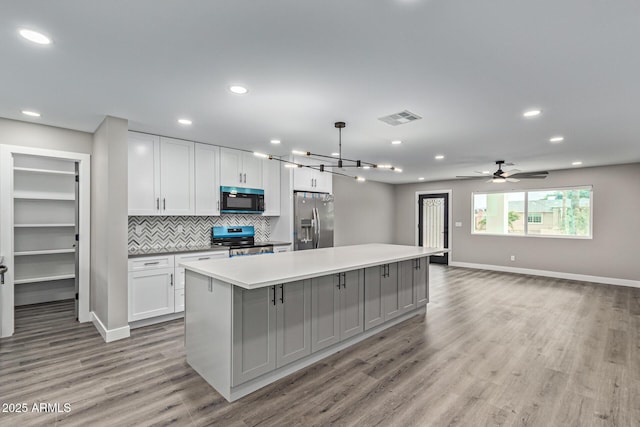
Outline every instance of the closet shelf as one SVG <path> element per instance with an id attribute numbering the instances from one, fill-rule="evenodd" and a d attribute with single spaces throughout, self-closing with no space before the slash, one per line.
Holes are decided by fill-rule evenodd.
<path id="1" fill-rule="evenodd" d="M 29 278 L 15 279 L 13 284 L 20 284 L 33 283 L 51 281 L 70 279 L 75 278 L 75 274 L 68 274 L 64 275 L 51 276 L 39 277 Z"/>
<path id="2" fill-rule="evenodd" d="M 61 223 L 57 224 L 51 223 L 49 224 L 14 224 L 15 229 L 16 228 L 43 228 L 64 227 L 75 227 L 75 224 L 71 223 Z"/>
<path id="3" fill-rule="evenodd" d="M 42 200 L 52 200 L 75 201 L 75 194 L 64 193 L 42 192 L 36 192 L 14 191 L 14 199 L 19 199 Z"/>
<path id="4" fill-rule="evenodd" d="M 75 252 L 75 248 L 70 248 L 72 249 L 62 249 L 44 250 L 24 251 L 16 252 L 15 251 L 14 256 L 22 256 L 39 255 L 58 254 L 69 253 L 73 253 Z"/>
<path id="5" fill-rule="evenodd" d="M 64 175 L 69 175 L 74 176 L 76 172 L 69 171 L 65 171 L 45 169 L 32 168 L 18 167 L 14 167 L 14 171 L 26 172 L 33 173 L 43 174 Z"/>

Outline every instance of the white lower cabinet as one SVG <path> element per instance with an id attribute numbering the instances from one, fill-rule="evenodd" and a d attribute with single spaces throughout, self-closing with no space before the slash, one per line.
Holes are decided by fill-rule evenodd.
<path id="1" fill-rule="evenodd" d="M 414 269 L 413 279 L 416 290 L 417 298 L 416 296 L 417 305 L 420 306 L 426 305 L 429 301 L 429 288 L 428 284 L 429 262 L 429 258 L 420 258 L 414 261 L 417 261 L 417 268 Z"/>
<path id="2" fill-rule="evenodd" d="M 183 255 L 175 255 L 175 275 L 176 279 L 175 290 L 175 311 L 176 313 L 184 311 L 184 298 L 185 276 L 185 268 L 178 266 L 184 262 L 199 261 L 213 259 L 221 259 L 228 258 L 228 252 L 224 251 L 216 251 L 214 252 L 197 253 L 197 254 L 192 253 Z"/>
<path id="3" fill-rule="evenodd" d="M 128 320 L 131 322 L 172 313 L 174 312 L 174 300 L 175 296 L 174 285 L 174 268 L 157 268 L 155 269 L 129 272 L 128 278 L 129 282 L 129 311 Z"/>
<path id="4" fill-rule="evenodd" d="M 233 287 L 233 309 L 232 384 L 234 386 L 258 377 L 275 369 L 311 354 L 311 290 L 309 281 L 299 281 L 286 284 L 251 290 Z"/>
<path id="5" fill-rule="evenodd" d="M 312 352 L 318 351 L 364 331 L 364 275 L 361 269 L 347 272 L 311 279 L 312 293 Z"/>
<path id="6" fill-rule="evenodd" d="M 274 253 L 289 252 L 291 251 L 291 245 L 284 245 L 280 246 L 274 246 Z"/>
<path id="7" fill-rule="evenodd" d="M 128 291 L 129 295 L 128 312 L 128 321 L 133 322 L 173 313 L 184 312 L 185 270 L 178 265 L 183 262 L 221 258 L 228 258 L 228 251 L 215 251 L 204 253 L 191 253 L 183 255 L 169 255 L 134 258 L 128 260 Z"/>

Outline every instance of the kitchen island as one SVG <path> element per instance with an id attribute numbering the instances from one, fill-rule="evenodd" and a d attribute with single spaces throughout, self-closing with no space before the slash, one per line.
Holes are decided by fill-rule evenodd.
<path id="1" fill-rule="evenodd" d="M 425 314 L 429 295 L 428 256 L 443 252 L 443 248 L 434 248 L 381 244 L 369 244 L 227 259 L 190 262 L 181 264 L 186 270 L 185 311 L 185 339 L 187 362 L 213 387 L 229 401 L 233 401 L 413 316 Z"/>

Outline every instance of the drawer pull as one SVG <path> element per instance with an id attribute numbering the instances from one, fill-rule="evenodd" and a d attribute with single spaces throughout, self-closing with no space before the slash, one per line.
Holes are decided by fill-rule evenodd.
<path id="1" fill-rule="evenodd" d="M 161 262 L 159 261 L 156 261 L 152 262 L 145 262 L 144 265 L 146 266 L 153 265 L 157 265 Z"/>
<path id="2" fill-rule="evenodd" d="M 197 260 L 207 260 L 212 258 L 210 257 L 202 257 Z"/>

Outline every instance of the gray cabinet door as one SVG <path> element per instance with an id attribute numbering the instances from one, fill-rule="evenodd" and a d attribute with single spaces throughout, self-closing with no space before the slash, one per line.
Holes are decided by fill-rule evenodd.
<path id="1" fill-rule="evenodd" d="M 416 260 L 407 260 L 399 263 L 399 297 L 400 313 L 408 312 L 416 308 L 416 295 L 413 276 L 416 263 Z"/>
<path id="2" fill-rule="evenodd" d="M 414 270 L 414 284 L 416 291 L 417 295 L 416 300 L 418 306 L 426 305 L 429 300 L 428 273 L 429 269 L 429 257 L 417 259 L 418 264 L 418 268 Z"/>
<path id="3" fill-rule="evenodd" d="M 362 270 L 356 270 L 343 273 L 342 284 L 342 288 L 340 294 L 340 339 L 343 340 L 358 334 L 364 331 L 364 286 Z"/>
<path id="4" fill-rule="evenodd" d="M 364 270 L 364 329 L 367 330 L 384 322 L 384 307 L 382 287 L 383 276 L 386 276 L 386 265 L 370 267 Z"/>
<path id="5" fill-rule="evenodd" d="M 312 331 L 311 335 L 312 339 L 311 347 L 312 353 L 334 344 L 340 342 L 340 297 L 339 280 L 338 275 L 330 275 L 311 279 L 312 297 L 312 318 L 311 323 Z"/>
<path id="6" fill-rule="evenodd" d="M 249 290 L 234 286 L 233 303 L 233 328 L 232 369 L 233 374 L 232 387 L 276 369 L 276 306 L 274 302 L 273 287 L 269 287 Z"/>
<path id="7" fill-rule="evenodd" d="M 388 265 L 388 270 L 387 277 L 382 279 L 382 293 L 383 297 L 384 319 L 386 321 L 395 318 L 401 313 L 400 298 L 400 287 L 398 274 L 399 274 L 399 263 L 393 263 Z"/>
<path id="8" fill-rule="evenodd" d="M 277 330 L 276 337 L 276 366 L 280 367 L 311 354 L 311 284 L 308 280 L 284 284 L 276 287 L 277 302 L 276 319 Z"/>

